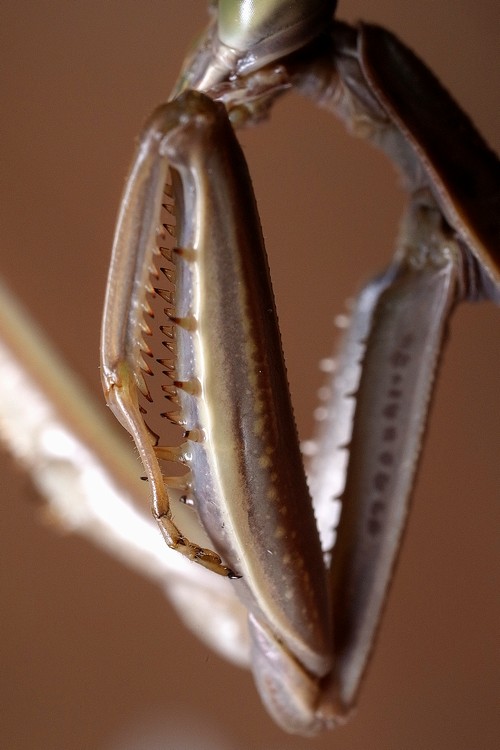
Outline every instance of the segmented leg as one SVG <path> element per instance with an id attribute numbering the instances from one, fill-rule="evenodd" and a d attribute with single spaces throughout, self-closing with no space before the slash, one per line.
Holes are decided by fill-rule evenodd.
<path id="1" fill-rule="evenodd" d="M 187 115 L 182 103 L 173 102 L 158 108 L 148 122 L 142 135 L 125 189 L 115 237 L 108 283 L 103 324 L 101 353 L 103 386 L 108 404 L 121 423 L 133 437 L 145 469 L 151 489 L 153 514 L 168 545 L 190 559 L 221 575 L 235 577 L 235 573 L 223 564 L 218 554 L 189 540 L 182 534 L 173 521 L 169 494 L 157 458 L 182 461 L 190 446 L 169 449 L 156 446 L 157 437 L 146 424 L 139 396 L 150 399 L 149 390 L 145 377 L 151 371 L 145 357 L 152 354 L 143 336 L 152 332 L 146 319 L 153 314 L 146 295 L 155 293 L 150 280 L 154 270 L 153 256 L 157 252 L 157 231 L 168 167 L 165 148 L 169 135 Z M 173 319 L 173 324 L 185 325 L 185 321 Z M 174 381 L 173 387 L 185 387 L 180 383 Z"/>

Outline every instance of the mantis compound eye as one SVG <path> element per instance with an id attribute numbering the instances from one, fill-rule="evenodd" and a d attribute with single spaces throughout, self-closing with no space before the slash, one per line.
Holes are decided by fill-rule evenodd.
<path id="1" fill-rule="evenodd" d="M 239 73 L 247 73 L 286 55 L 303 46 L 326 27 L 335 10 L 337 0 L 220 0 L 218 7 L 218 36 L 220 41 L 228 47 L 241 52 L 238 68 Z"/>

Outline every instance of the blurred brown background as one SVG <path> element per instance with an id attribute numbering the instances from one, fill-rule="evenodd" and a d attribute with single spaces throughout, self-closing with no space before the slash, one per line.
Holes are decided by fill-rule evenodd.
<path id="1" fill-rule="evenodd" d="M 404 551 L 380 640 L 354 721 L 334 734 L 310 742 L 285 736 L 273 726 L 261 707 L 249 675 L 223 663 L 183 629 L 160 592 L 79 538 L 59 537 L 38 522 L 30 486 L 3 455 L 0 477 L 1 499 L 0 746 L 9 750 L 209 748 L 317 748 L 401 750 L 492 750 L 498 746 L 498 501 L 500 493 L 499 313 L 491 304 L 460 309 L 455 317 L 441 375 Z M 118 1 L 3 0 L 0 11 L 1 145 L 1 271 L 99 399 L 98 360 L 99 323 L 115 214 L 134 139 L 149 111 L 168 94 L 188 43 L 205 20 L 204 1 L 124 0 Z M 292 96 L 279 106 L 271 123 L 241 136 L 253 174 L 267 242 L 300 435 L 311 436 L 319 377 L 317 361 L 330 353 L 334 338 L 333 315 L 343 311 L 344 299 L 389 259 L 403 200 L 392 170 L 380 155 L 345 135 L 341 125 Z M 432 66 L 494 146 L 499 147 L 499 22 L 497 0 L 343 1 L 339 17 L 373 20 L 394 30 Z"/>

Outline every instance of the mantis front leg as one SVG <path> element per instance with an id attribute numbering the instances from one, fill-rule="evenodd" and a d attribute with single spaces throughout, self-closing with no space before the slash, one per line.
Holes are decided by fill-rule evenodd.
<path id="1" fill-rule="evenodd" d="M 162 528 L 164 513 L 158 514 L 158 501 L 170 480 L 162 477 L 156 456 L 172 458 L 174 452 L 154 447 L 138 401 L 139 390 L 145 393 L 145 364 L 140 358 L 136 332 L 144 329 L 143 315 L 151 316 L 144 295 L 151 285 L 127 282 L 124 293 L 131 291 L 126 310 L 115 300 L 122 300 L 118 269 L 134 269 L 128 278 L 151 271 L 147 256 L 157 225 L 167 159 L 174 172 L 174 193 L 178 226 L 177 247 L 174 252 L 176 275 L 176 302 L 166 316 L 175 326 L 176 367 L 168 382 L 177 392 L 187 444 L 183 449 L 183 461 L 191 468 L 190 493 L 206 531 L 233 571 L 242 576 L 235 589 L 250 611 L 250 624 L 277 645 L 300 673 L 306 669 L 313 692 L 318 693 L 320 679 L 329 671 L 330 625 L 323 561 L 293 420 L 271 288 L 258 217 L 246 167 L 223 106 L 196 92 L 188 92 L 156 111 L 146 128 L 126 189 L 111 268 L 110 286 L 103 329 L 103 377 L 109 404 L 133 435 L 144 461 L 152 489 L 154 512 Z M 196 560 L 206 565 L 206 551 Z M 304 701 L 314 706 L 317 698 Z"/>
<path id="2" fill-rule="evenodd" d="M 377 280 L 364 333 L 364 370 L 359 385 L 343 516 L 328 586 L 294 425 L 265 254 L 248 173 L 223 106 L 196 92 L 187 92 L 154 113 L 141 140 L 125 193 L 112 263 L 103 337 L 103 375 L 110 405 L 133 435 L 152 484 L 153 509 L 162 527 L 157 501 L 170 481 L 161 474 L 157 458 L 175 459 L 175 449 L 154 447 L 137 394 L 149 395 L 144 379 L 148 369 L 139 354 L 137 331 L 148 331 L 142 316 L 154 317 L 144 294 L 158 292 L 173 304 L 164 314 L 176 328 L 171 334 L 176 354 L 175 375 L 167 368 L 165 391 L 176 400 L 186 433 L 181 459 L 190 467 L 189 491 L 203 526 L 231 568 L 215 568 L 212 554 L 203 549 L 196 560 L 218 572 L 237 571 L 243 577 L 234 588 L 248 609 L 255 677 L 266 705 L 278 723 L 288 730 L 310 735 L 341 722 L 352 706 L 371 650 L 402 534 L 436 364 L 449 314 L 457 299 L 461 265 L 461 252 L 430 195 L 416 196 L 394 263 L 382 283 Z M 167 160 L 172 168 L 178 237 L 175 251 L 176 301 L 149 284 L 152 250 Z M 124 291 L 131 290 L 125 309 L 113 299 L 122 300 L 117 270 L 133 269 Z M 358 365 L 347 356 L 346 369 Z M 124 335 L 123 319 L 133 332 Z M 141 284 L 130 281 L 141 273 Z"/>

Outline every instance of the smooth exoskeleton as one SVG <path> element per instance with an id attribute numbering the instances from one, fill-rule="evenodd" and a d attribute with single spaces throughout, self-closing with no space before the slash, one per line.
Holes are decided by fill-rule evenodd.
<path id="1" fill-rule="evenodd" d="M 110 270 L 102 337 L 102 377 L 108 404 L 134 438 L 149 480 L 154 515 L 169 546 L 214 572 L 236 579 L 230 583 L 248 610 L 253 671 L 264 702 L 277 723 L 291 733 L 314 734 L 343 721 L 354 704 L 380 620 L 404 528 L 432 392 L 450 314 L 460 300 L 500 300 L 500 170 L 498 160 L 442 86 L 412 52 L 387 31 L 367 24 L 355 29 L 332 19 L 335 2 L 233 2 L 221 0 L 204 37 L 187 61 L 170 102 L 157 109 L 144 129 L 124 194 Z M 331 389 L 333 395 L 311 456 L 310 499 L 292 412 L 267 262 L 250 177 L 232 127 L 265 118 L 274 100 L 292 86 L 339 116 L 355 134 L 365 136 L 389 155 L 403 174 L 410 200 L 389 269 L 365 287 L 354 306 Z M 163 447 L 149 424 L 148 358 L 152 353 L 146 339 L 158 317 L 150 303 L 158 295 L 167 302 L 161 327 L 173 360 L 159 360 L 165 368 L 163 389 L 174 408 L 166 415 L 184 427 L 184 442 L 176 448 Z M 191 503 L 213 548 L 185 537 L 173 520 L 171 484 Z M 175 213 L 175 248 L 162 251 L 161 206 Z M 166 278 L 175 282 L 175 293 L 155 286 L 155 261 L 163 252 Z M 164 477 L 159 461 L 179 461 L 190 470 L 182 480 Z M 338 463 L 348 450 L 344 487 L 337 484 Z M 341 521 L 335 533 L 336 502 L 341 495 Z M 168 169 L 172 178 L 167 204 L 163 196 Z M 453 139 L 443 127 L 443 121 L 453 123 Z"/>

